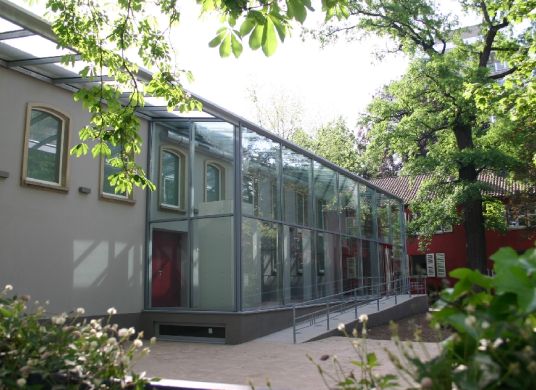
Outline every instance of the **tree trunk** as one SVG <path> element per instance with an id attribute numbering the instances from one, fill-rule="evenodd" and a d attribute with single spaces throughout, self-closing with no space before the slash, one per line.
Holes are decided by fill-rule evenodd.
<path id="1" fill-rule="evenodd" d="M 463 214 L 466 242 L 466 252 L 468 267 L 479 271 L 483 273 L 487 273 L 487 261 L 484 219 L 482 201 L 482 195 L 478 192 L 467 194 L 465 202 L 461 205 Z M 465 123 L 458 123 L 454 128 L 454 132 L 456 137 L 458 148 L 461 150 L 474 148 L 472 137 L 472 130 L 471 126 Z M 478 173 L 474 164 L 470 162 L 468 163 L 460 164 L 458 171 L 459 175 L 459 179 L 466 183 L 475 183 L 478 179 Z"/>

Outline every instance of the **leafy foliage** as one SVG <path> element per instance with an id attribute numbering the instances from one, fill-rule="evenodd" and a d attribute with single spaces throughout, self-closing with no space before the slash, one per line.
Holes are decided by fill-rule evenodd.
<path id="1" fill-rule="evenodd" d="M 147 382 L 143 374 L 139 375 L 132 371 L 132 360 L 149 352 L 148 348 L 143 348 L 142 333 L 135 334 L 135 329 L 119 329 L 117 325 L 109 323 L 115 309 L 109 309 L 110 315 L 104 324 L 101 318 L 89 320 L 79 318 L 85 311 L 80 308 L 69 315 L 65 313 L 45 319 L 45 307 L 36 303 L 35 307 L 29 307 L 29 296 L 11 296 L 12 287 L 8 284 L 0 294 L 0 389 L 27 388 L 65 388 L 88 389 L 92 388 L 115 389 L 125 388 L 144 389 Z"/>
<path id="2" fill-rule="evenodd" d="M 362 151 L 363 145 L 359 143 L 354 133 L 348 127 L 343 119 L 339 118 L 324 125 L 315 131 L 312 136 L 302 130 L 296 131 L 291 138 L 291 141 L 303 147 L 351 172 L 356 173 L 362 172 L 362 168 L 359 155 Z"/>
<path id="3" fill-rule="evenodd" d="M 439 310 L 432 315 L 432 320 L 438 325 L 452 327 L 457 333 L 444 344 L 440 355 L 425 363 L 417 360 L 411 361 L 417 368 L 417 381 L 427 377 L 432 378 L 432 389 L 451 389 L 455 384 L 458 388 L 469 389 L 522 389 L 531 388 L 536 380 L 536 278 L 536 252 L 533 248 L 520 256 L 510 248 L 503 248 L 493 255 L 495 275 L 490 277 L 469 269 L 463 268 L 452 271 L 450 275 L 459 279 L 453 288 L 444 290 L 438 303 Z M 443 375 L 434 375 L 434 371 L 441 371 Z"/>

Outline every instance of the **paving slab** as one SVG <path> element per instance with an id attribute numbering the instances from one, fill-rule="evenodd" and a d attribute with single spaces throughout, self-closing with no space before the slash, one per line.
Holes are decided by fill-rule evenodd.
<path id="1" fill-rule="evenodd" d="M 317 367 L 309 360 L 308 355 L 328 373 L 334 373 L 333 360 L 320 361 L 322 355 L 336 356 L 345 371 L 357 368 L 350 363 L 358 358 L 350 337 L 330 337 L 325 339 L 299 344 L 291 344 L 259 339 L 238 345 L 222 345 L 168 341 L 159 341 L 151 347 L 151 353 L 136 364 L 135 368 L 138 372 L 146 371 L 148 376 L 156 376 L 161 378 L 243 385 L 253 384 L 256 388 L 265 386 L 268 381 L 274 390 L 297 389 L 319 390 L 328 388 L 319 374 Z M 381 364 L 377 373 L 396 373 L 395 368 L 389 360 L 385 349 L 396 350 L 394 341 L 367 340 L 367 349 L 376 353 Z M 440 344 L 430 343 L 419 343 L 418 352 L 424 358 L 438 353 Z M 330 380 L 327 385 L 333 385 L 335 380 Z"/>

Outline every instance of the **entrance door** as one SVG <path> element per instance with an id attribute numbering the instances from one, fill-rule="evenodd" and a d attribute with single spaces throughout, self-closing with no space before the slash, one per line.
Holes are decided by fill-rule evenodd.
<path id="1" fill-rule="evenodd" d="M 181 299 L 180 295 L 181 289 L 181 268 L 180 249 L 181 233 L 154 229 L 152 235 L 152 284 L 151 299 L 152 307 L 175 307 L 180 306 Z"/>

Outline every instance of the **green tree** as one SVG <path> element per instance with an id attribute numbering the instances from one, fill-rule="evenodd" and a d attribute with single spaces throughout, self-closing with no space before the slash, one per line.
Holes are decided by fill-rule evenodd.
<path id="1" fill-rule="evenodd" d="M 349 2 L 350 18 L 343 26 L 337 24 L 328 26 L 324 33 L 331 36 L 341 30 L 353 30 L 389 37 L 394 42 L 396 50 L 402 50 L 410 57 L 411 63 L 407 73 L 399 80 L 388 85 L 370 105 L 361 122 L 368 128 L 369 146 L 366 153 L 367 161 L 381 162 L 387 152 L 404 162 L 403 172 L 410 175 L 425 174 L 429 177 L 412 206 L 419 216 L 412 227 L 426 238 L 444 224 L 462 222 L 466 230 L 467 254 L 470 267 L 484 272 L 486 268 L 486 256 L 483 184 L 478 181 L 478 174 L 484 170 L 492 171 L 498 174 L 523 172 L 533 165 L 524 156 L 534 156 L 534 106 L 529 104 L 533 100 L 534 38 L 535 1 L 519 0 L 459 1 L 464 12 L 479 15 L 479 24 L 468 29 L 459 28 L 456 16 L 442 13 L 435 3 L 425 0 L 370 0 Z M 494 73 L 488 66 L 495 58 L 507 67 Z M 488 214 L 497 208 L 489 207 Z"/>
<path id="2" fill-rule="evenodd" d="M 344 119 L 339 118 L 328 123 L 317 129 L 312 136 L 302 130 L 296 131 L 291 138 L 291 141 L 303 147 L 351 172 L 360 174 L 363 170 L 359 156 L 363 151 L 363 145 L 359 143 L 357 138 L 353 132 L 348 127 Z"/>

